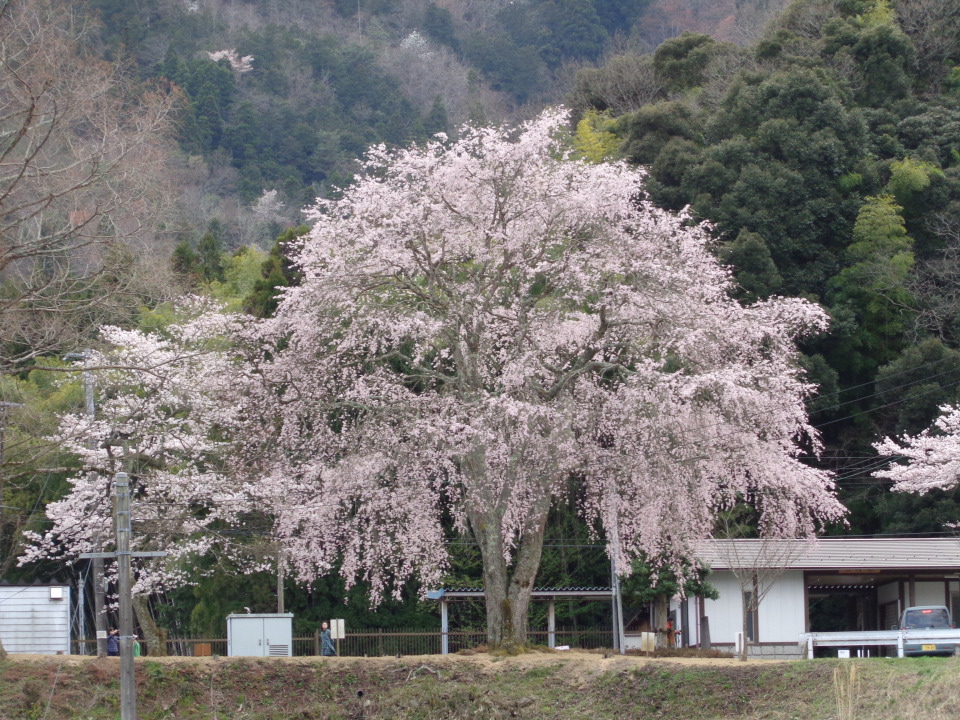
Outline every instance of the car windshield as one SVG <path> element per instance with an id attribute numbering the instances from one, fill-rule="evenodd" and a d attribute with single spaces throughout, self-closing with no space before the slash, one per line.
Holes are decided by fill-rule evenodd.
<path id="1" fill-rule="evenodd" d="M 916 628 L 950 628 L 950 620 L 946 609 L 940 608 L 933 608 L 931 609 L 912 609 L 905 612 L 904 617 L 903 627 L 907 629 Z"/>

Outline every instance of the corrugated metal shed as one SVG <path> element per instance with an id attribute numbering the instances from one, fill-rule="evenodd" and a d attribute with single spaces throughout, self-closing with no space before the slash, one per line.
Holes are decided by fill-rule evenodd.
<path id="1" fill-rule="evenodd" d="M 0 638 L 6 651 L 11 653 L 70 654 L 70 622 L 71 602 L 70 587 L 63 585 L 0 585 Z"/>
<path id="2" fill-rule="evenodd" d="M 960 539 L 952 538 L 822 538 L 818 540 L 762 540 L 750 539 L 706 541 L 696 549 L 698 556 L 714 570 L 728 569 L 738 567 L 780 567 L 809 570 L 894 569 L 900 570 L 921 569 L 955 571 L 960 569 Z"/>

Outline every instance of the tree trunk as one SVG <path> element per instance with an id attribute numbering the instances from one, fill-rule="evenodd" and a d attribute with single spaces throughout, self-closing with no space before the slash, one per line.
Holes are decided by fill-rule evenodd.
<path id="1" fill-rule="evenodd" d="M 135 595 L 132 600 L 138 624 L 143 632 L 148 654 L 152 656 L 164 656 L 168 655 L 166 646 L 167 632 L 157 625 L 150 611 L 148 597 Z"/>
<path id="2" fill-rule="evenodd" d="M 740 661 L 747 661 L 748 657 L 748 653 L 747 649 L 748 645 L 748 619 L 750 610 L 748 601 L 745 599 L 742 600 L 742 642 L 739 657 Z M 741 591 L 741 597 L 745 596 Z"/>
<path id="3" fill-rule="evenodd" d="M 528 526 L 513 553 L 513 560 L 510 565 L 505 561 L 501 519 L 495 511 L 468 513 L 470 528 L 480 548 L 483 567 L 488 646 L 490 650 L 502 649 L 511 652 L 518 652 L 528 645 L 529 609 L 533 587 L 541 559 L 546 521 L 549 509 L 549 497 L 531 508 Z"/>

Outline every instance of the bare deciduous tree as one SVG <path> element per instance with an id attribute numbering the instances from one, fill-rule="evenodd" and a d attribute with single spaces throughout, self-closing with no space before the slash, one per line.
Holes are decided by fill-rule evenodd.
<path id="1" fill-rule="evenodd" d="M 139 88 L 120 67 L 87 56 L 83 49 L 90 27 L 68 4 L 51 0 L 11 0 L 0 9 L 0 371 L 9 371 L 38 356 L 57 350 L 75 325 L 87 323 L 106 296 L 125 290 L 137 242 L 148 234 L 162 204 L 158 180 L 165 157 L 166 134 L 177 95 L 167 90 Z"/>
<path id="2" fill-rule="evenodd" d="M 952 204 L 947 208 L 930 214 L 926 220 L 926 228 L 941 240 L 942 248 L 936 253 L 920 259 L 912 276 L 910 290 L 916 301 L 916 337 L 930 333 L 948 342 L 955 342 L 960 334 L 960 205 Z"/>
<path id="3" fill-rule="evenodd" d="M 663 99 L 666 95 L 666 89 L 654 72 L 651 55 L 628 54 L 611 57 L 602 68 L 584 68 L 577 73 L 575 88 L 567 100 L 578 113 L 589 107 L 608 109 L 615 116 L 635 111 L 647 104 Z"/>
<path id="4" fill-rule="evenodd" d="M 761 603 L 772 588 L 775 582 L 786 570 L 810 540 L 800 540 L 771 535 L 754 538 L 743 538 L 747 528 L 745 524 L 725 515 L 719 522 L 721 539 L 712 542 L 712 552 L 723 560 L 737 580 L 741 594 L 743 642 L 740 647 L 740 660 L 747 661 L 750 643 L 758 642 L 757 627 L 757 617 Z"/>
<path id="5" fill-rule="evenodd" d="M 902 29 L 912 39 L 916 54 L 916 63 L 923 76 L 932 80 L 939 80 L 952 64 L 960 50 L 960 0 L 912 0 L 896 3 L 897 18 Z"/>

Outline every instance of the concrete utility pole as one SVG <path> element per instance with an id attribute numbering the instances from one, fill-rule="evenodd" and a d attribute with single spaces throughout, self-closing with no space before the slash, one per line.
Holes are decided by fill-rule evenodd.
<path id="1" fill-rule="evenodd" d="M 121 682 L 121 720 L 136 720 L 136 692 L 133 650 L 133 622 L 131 557 L 159 557 L 167 555 L 164 551 L 130 552 L 132 528 L 128 473 L 118 472 L 115 477 L 113 485 L 116 502 L 115 508 L 117 552 L 87 553 L 81 554 L 80 558 L 118 558 L 118 578 L 120 629 L 119 641 L 121 668 L 120 678 Z"/>
<path id="2" fill-rule="evenodd" d="M 621 655 L 626 653 L 622 599 L 620 581 L 617 563 L 620 548 L 619 529 L 619 514 L 617 510 L 617 499 L 612 482 L 608 488 L 608 503 L 614 514 L 612 526 L 609 530 L 610 534 L 611 556 L 611 584 L 613 627 L 613 637 L 614 649 L 618 650 Z"/>
<path id="3" fill-rule="evenodd" d="M 285 581 L 285 572 L 283 562 L 283 553 L 282 548 L 278 544 L 277 557 L 277 613 L 281 614 L 285 612 L 284 583 Z"/>
<path id="4" fill-rule="evenodd" d="M 102 557 L 92 558 L 93 570 L 94 600 L 94 617 L 95 623 L 97 656 L 102 658 L 107 656 L 107 634 L 105 604 L 104 562 Z M 85 367 L 83 373 L 85 396 L 85 413 L 92 421 L 95 415 L 94 375 L 89 367 Z M 72 352 L 64 355 L 63 359 L 73 361 L 89 361 L 92 356 L 92 352 L 89 348 L 79 352 Z M 92 472 L 88 474 L 91 480 L 95 478 L 96 473 Z"/>
<path id="5" fill-rule="evenodd" d="M 119 641 L 121 670 L 121 720 L 136 720 L 136 691 L 133 652 L 133 619 L 132 596 L 131 560 L 130 551 L 131 527 L 129 484 L 128 474 L 120 472 L 115 475 L 114 488 L 116 500 L 117 537 L 116 541 L 118 566 L 120 633 Z"/>

